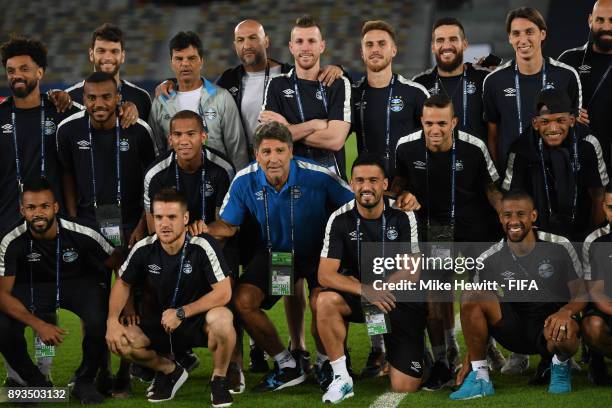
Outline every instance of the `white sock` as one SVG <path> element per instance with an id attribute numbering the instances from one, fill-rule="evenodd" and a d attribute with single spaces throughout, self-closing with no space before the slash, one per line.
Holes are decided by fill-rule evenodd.
<path id="1" fill-rule="evenodd" d="M 284 349 L 281 353 L 278 354 L 273 357 L 274 359 L 278 364 L 280 369 L 289 368 L 295 368 L 296 366 L 296 362 L 291 354 L 288 350 Z"/>
<path id="2" fill-rule="evenodd" d="M 487 343 L 488 346 L 491 347 L 496 347 L 496 343 L 495 339 L 491 336 L 489 336 Z"/>
<path id="3" fill-rule="evenodd" d="M 8 363 L 5 359 L 3 359 L 5 368 L 6 369 L 7 377 L 12 379 L 16 381 L 24 386 L 26 385 L 26 383 L 20 376 Z"/>
<path id="4" fill-rule="evenodd" d="M 486 360 L 479 360 L 477 361 L 473 361 L 471 362 L 472 368 L 472 370 L 477 372 L 476 378 L 479 379 L 483 379 L 487 381 L 487 382 L 490 381 L 489 374 L 488 365 Z"/>
<path id="5" fill-rule="evenodd" d="M 334 377 L 339 376 L 342 378 L 345 378 L 350 377 L 347 370 L 346 361 L 346 356 L 344 355 L 334 361 L 331 361 L 330 363 L 332 367 L 334 375 Z"/>
<path id="6" fill-rule="evenodd" d="M 384 336 L 382 335 L 375 335 L 370 337 L 372 346 L 372 348 L 385 352 L 386 350 L 384 340 Z"/>
<path id="7" fill-rule="evenodd" d="M 552 363 L 556 365 L 567 365 L 569 360 L 569 358 L 567 358 L 563 361 L 560 360 L 558 355 L 556 354 L 555 354 L 552 359 Z"/>
<path id="8" fill-rule="evenodd" d="M 38 359 L 37 360 L 37 365 L 39 369 L 43 375 L 48 377 L 50 375 L 52 363 L 53 361 L 53 357 L 42 357 Z"/>
<path id="9" fill-rule="evenodd" d="M 253 338 L 251 337 L 249 337 L 249 343 L 250 347 L 252 347 L 256 345 L 256 344 Z"/>
<path id="10" fill-rule="evenodd" d="M 458 349 L 458 343 L 456 339 L 455 332 L 455 328 L 450 328 L 452 329 L 446 329 L 445 332 L 445 339 L 447 347 L 453 346 Z"/>
<path id="11" fill-rule="evenodd" d="M 432 346 L 432 350 L 435 362 L 440 362 L 444 363 L 448 368 L 449 364 L 447 356 L 447 349 L 445 344 L 437 346 Z"/>
<path id="12" fill-rule="evenodd" d="M 323 354 L 318 351 L 317 352 L 316 365 L 319 367 L 321 367 L 323 363 L 329 359 L 327 355 Z"/>

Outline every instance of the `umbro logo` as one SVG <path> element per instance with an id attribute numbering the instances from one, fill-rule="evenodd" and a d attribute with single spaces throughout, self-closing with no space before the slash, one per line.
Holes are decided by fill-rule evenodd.
<path id="1" fill-rule="evenodd" d="M 31 253 L 26 256 L 28 262 L 36 262 L 40 261 L 42 255 L 38 253 L 34 252 Z"/>
<path id="2" fill-rule="evenodd" d="M 503 276 L 505 280 L 510 280 L 514 278 L 515 273 L 507 270 L 502 273 L 501 272 L 501 276 Z"/>
<path id="3" fill-rule="evenodd" d="M 580 74 L 585 74 L 590 73 L 591 68 L 592 67 L 586 64 L 584 64 L 578 67 L 578 69 Z"/>
<path id="4" fill-rule="evenodd" d="M 82 141 L 77 142 L 78 148 L 81 150 L 88 150 L 90 149 L 90 145 L 89 141 L 85 140 L 80 140 Z"/>
<path id="5" fill-rule="evenodd" d="M 349 233 L 350 240 L 352 241 L 356 241 L 357 239 L 357 231 L 353 231 Z M 360 238 L 364 237 L 363 236 L 363 234 L 361 231 L 360 233 Z"/>
<path id="6" fill-rule="evenodd" d="M 503 90 L 505 96 L 511 97 L 516 95 L 516 89 L 514 88 L 507 88 Z"/>
<path id="7" fill-rule="evenodd" d="M 286 89 L 282 91 L 285 97 L 288 98 L 293 98 L 294 92 L 295 94 L 294 90 L 290 89 Z"/>
<path id="8" fill-rule="evenodd" d="M 148 269 L 149 273 L 154 274 L 160 274 L 162 268 L 159 266 L 155 264 L 150 264 L 149 266 L 148 264 Z"/>
<path id="9" fill-rule="evenodd" d="M 8 123 L 3 125 L 2 126 L 2 133 L 12 133 L 12 124 Z"/>
<path id="10" fill-rule="evenodd" d="M 416 361 L 412 361 L 411 363 L 411 367 L 410 368 L 416 372 L 419 372 L 421 369 L 422 368 L 420 362 Z"/>
<path id="11" fill-rule="evenodd" d="M 236 96 L 238 92 L 239 89 L 236 87 L 232 87 L 227 90 L 234 96 Z"/>
<path id="12" fill-rule="evenodd" d="M 420 169 L 425 170 L 426 168 L 426 163 L 422 161 L 415 161 L 413 164 L 415 169 Z"/>

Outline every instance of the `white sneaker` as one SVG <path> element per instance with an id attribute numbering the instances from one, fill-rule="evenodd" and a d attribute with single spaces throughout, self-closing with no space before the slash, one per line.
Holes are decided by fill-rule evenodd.
<path id="1" fill-rule="evenodd" d="M 516 353 L 512 353 L 506 362 L 506 363 L 501 369 L 501 374 L 519 374 L 523 372 L 528 369 L 529 365 L 529 357 L 530 356 Z"/>
<path id="2" fill-rule="evenodd" d="M 344 378 L 338 375 L 334 377 L 334 378 L 322 398 L 322 402 L 325 403 L 332 402 L 330 403 L 336 404 L 346 399 L 354 396 L 353 387 L 353 382 L 352 377 L 348 376 Z"/>

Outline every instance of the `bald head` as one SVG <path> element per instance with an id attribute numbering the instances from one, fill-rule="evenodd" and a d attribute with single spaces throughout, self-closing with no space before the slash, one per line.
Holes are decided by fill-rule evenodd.
<path id="1" fill-rule="evenodd" d="M 264 70 L 267 59 L 267 55 L 266 51 L 269 45 L 269 39 L 265 33 L 264 29 L 261 23 L 255 20 L 249 19 L 241 22 L 235 27 L 234 34 L 234 43 L 236 52 L 247 71 L 255 71 Z"/>
<path id="2" fill-rule="evenodd" d="M 607 54 L 612 54 L 612 0 L 599 0 L 594 5 L 591 16 L 589 14 L 589 24 L 591 32 L 591 37 L 593 41 L 593 47 L 596 52 Z"/>

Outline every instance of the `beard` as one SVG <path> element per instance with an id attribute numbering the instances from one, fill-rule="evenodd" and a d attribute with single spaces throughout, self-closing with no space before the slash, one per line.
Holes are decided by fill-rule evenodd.
<path id="1" fill-rule="evenodd" d="M 521 242 L 522 242 L 529 233 L 531 230 L 531 228 L 527 229 L 525 226 L 521 224 L 522 229 L 523 227 L 523 231 L 522 233 L 519 237 L 515 239 L 511 239 L 509 234 L 508 233 L 509 229 L 510 231 L 510 226 L 506 225 L 506 235 L 509 241 L 516 243 Z"/>
<path id="2" fill-rule="evenodd" d="M 38 83 L 34 81 L 29 82 L 28 80 L 19 80 L 11 82 L 10 87 L 12 92 L 15 97 L 20 98 L 24 98 L 31 94 L 36 88 Z M 15 83 L 23 83 L 26 85 L 25 88 L 15 88 Z"/>
<path id="3" fill-rule="evenodd" d="M 451 72 L 458 68 L 463 62 L 463 52 L 459 50 L 456 54 L 454 59 L 449 62 L 443 62 L 439 53 L 435 53 L 435 57 L 438 68 L 445 72 Z"/>
<path id="4" fill-rule="evenodd" d="M 361 196 L 361 192 L 358 197 L 358 201 L 359 205 L 367 209 L 370 209 L 375 207 L 380 203 L 381 197 L 382 196 L 376 196 L 374 192 L 367 191 L 373 195 L 373 200 L 368 202 L 364 201 Z"/>
<path id="5" fill-rule="evenodd" d="M 593 39 L 593 43 L 602 51 L 608 53 L 606 52 L 612 51 L 612 39 L 607 39 L 601 38 L 605 35 L 609 35 L 612 36 L 612 31 L 608 30 L 603 30 L 593 31 L 591 28 L 591 34 Z"/>
<path id="6" fill-rule="evenodd" d="M 55 217 L 53 217 L 49 219 L 42 217 L 35 217 L 30 221 L 26 222 L 30 230 L 38 234 L 43 234 L 49 230 L 53 224 L 54 218 Z M 41 221 L 41 220 L 46 222 L 41 226 L 39 226 L 35 224 L 37 221 Z"/>
<path id="7" fill-rule="evenodd" d="M 241 60 L 244 66 L 256 66 L 261 64 L 265 62 L 265 59 L 263 53 L 259 52 L 256 50 L 252 50 L 254 54 L 250 61 L 245 60 L 245 58 L 241 56 Z"/>
<path id="8" fill-rule="evenodd" d="M 391 58 L 387 59 L 383 58 L 382 63 L 376 65 L 372 64 L 368 64 L 366 61 L 366 65 L 369 70 L 373 72 L 379 72 L 383 70 L 389 66 L 391 62 Z"/>
<path id="9" fill-rule="evenodd" d="M 118 73 L 120 68 L 119 64 L 115 64 L 113 69 L 111 72 L 107 72 L 111 75 L 114 76 Z M 98 72 L 104 72 L 101 66 L 102 65 L 100 61 L 99 63 L 95 64 L 95 71 Z"/>

